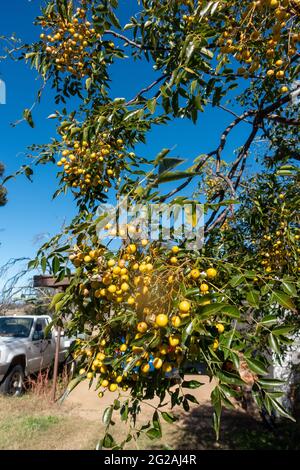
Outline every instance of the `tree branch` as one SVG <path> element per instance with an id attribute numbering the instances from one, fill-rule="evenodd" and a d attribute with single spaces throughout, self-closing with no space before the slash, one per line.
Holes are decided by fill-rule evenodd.
<path id="1" fill-rule="evenodd" d="M 141 90 L 135 97 L 126 103 L 127 106 L 130 105 L 134 104 L 143 94 L 149 91 L 153 88 L 164 79 L 170 78 L 169 77 L 169 75 L 163 75 L 161 76 L 149 85 Z"/>
<path id="2" fill-rule="evenodd" d="M 279 115 L 273 114 L 274 115 L 267 116 L 267 118 L 265 119 L 271 120 L 285 124 L 289 126 L 289 125 L 294 126 L 300 126 L 300 120 L 294 119 L 290 119 Z"/>

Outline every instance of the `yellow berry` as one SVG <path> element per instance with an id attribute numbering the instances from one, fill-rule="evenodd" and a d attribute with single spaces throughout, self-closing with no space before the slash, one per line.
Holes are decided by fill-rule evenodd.
<path id="1" fill-rule="evenodd" d="M 145 374 L 148 373 L 150 369 L 150 366 L 147 362 L 145 365 L 144 363 L 141 367 L 142 374 L 143 373 Z"/>
<path id="2" fill-rule="evenodd" d="M 185 300 L 183 301 L 181 301 L 179 305 L 179 309 L 180 311 L 185 313 L 189 312 L 189 311 L 191 307 L 191 305 L 189 301 Z"/>
<path id="3" fill-rule="evenodd" d="M 215 325 L 217 326 L 216 327 L 218 331 L 220 334 L 224 332 L 225 328 L 223 324 L 219 323 Z"/>
<path id="4" fill-rule="evenodd" d="M 115 285 L 111 284 L 108 288 L 107 290 L 111 293 L 115 293 L 117 289 L 117 287 Z"/>
<path id="5" fill-rule="evenodd" d="M 134 297 L 130 297 L 127 299 L 127 303 L 130 305 L 132 305 L 136 302 L 135 301 Z"/>
<path id="6" fill-rule="evenodd" d="M 139 322 L 137 326 L 137 329 L 139 333 L 145 333 L 147 331 L 148 327 L 147 323 L 145 322 Z"/>
<path id="7" fill-rule="evenodd" d="M 128 252 L 132 254 L 134 254 L 136 252 L 137 248 L 135 244 L 130 244 L 127 249 Z"/>
<path id="8" fill-rule="evenodd" d="M 200 287 L 200 291 L 203 293 L 204 293 L 208 292 L 209 288 L 209 287 L 206 283 L 202 283 Z"/>
<path id="9" fill-rule="evenodd" d="M 167 326 L 168 322 L 168 316 L 165 314 L 159 314 L 158 316 L 157 314 L 155 321 L 156 325 L 160 327 L 163 327 Z"/>
<path id="10" fill-rule="evenodd" d="M 113 274 L 118 275 L 121 273 L 121 268 L 119 266 L 115 266 L 113 269 Z"/>
<path id="11" fill-rule="evenodd" d="M 206 273 L 209 279 L 210 277 L 211 279 L 216 277 L 217 276 L 217 272 L 215 268 L 210 268 L 208 269 L 207 269 Z"/>
<path id="12" fill-rule="evenodd" d="M 153 364 L 154 368 L 156 369 L 160 369 L 162 367 L 163 363 L 162 359 L 158 357 L 156 357 L 155 359 L 154 357 Z"/>
<path id="13" fill-rule="evenodd" d="M 192 278 L 196 280 L 197 279 L 200 277 L 200 271 L 197 269 L 193 269 L 190 274 Z"/>
<path id="14" fill-rule="evenodd" d="M 169 343 L 171 347 L 174 347 L 178 345 L 179 343 L 180 345 L 180 336 L 176 335 L 171 335 L 169 338 Z"/>
<path id="15" fill-rule="evenodd" d="M 173 316 L 171 319 L 172 326 L 176 328 L 178 328 L 181 324 L 181 320 L 179 316 Z"/>

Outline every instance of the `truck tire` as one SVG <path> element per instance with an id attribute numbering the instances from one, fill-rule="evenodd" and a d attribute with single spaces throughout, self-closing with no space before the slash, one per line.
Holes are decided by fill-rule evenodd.
<path id="1" fill-rule="evenodd" d="M 2 383 L 0 387 L 0 392 L 6 395 L 12 396 L 16 397 L 22 395 L 23 391 L 24 381 L 24 371 L 22 366 L 20 365 L 15 365 L 9 372 Z"/>

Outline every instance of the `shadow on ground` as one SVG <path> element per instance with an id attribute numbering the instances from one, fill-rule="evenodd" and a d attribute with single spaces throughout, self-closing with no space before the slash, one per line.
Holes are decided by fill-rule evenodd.
<path id="1" fill-rule="evenodd" d="M 176 442 L 173 443 L 173 449 L 195 449 L 204 450 L 215 449 L 268 450 L 300 450 L 300 419 L 295 423 L 287 420 L 283 420 L 276 423 L 271 427 L 265 424 L 262 420 L 258 420 L 253 418 L 242 411 L 235 411 L 224 410 L 222 414 L 220 437 L 220 441 L 216 443 L 214 431 L 212 427 L 212 418 L 213 410 L 211 406 L 207 405 L 202 405 L 199 407 L 195 408 L 187 415 L 182 415 L 177 425 Z"/>

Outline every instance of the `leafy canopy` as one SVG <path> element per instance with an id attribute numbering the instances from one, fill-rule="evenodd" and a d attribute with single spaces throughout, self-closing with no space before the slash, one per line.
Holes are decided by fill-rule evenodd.
<path id="1" fill-rule="evenodd" d="M 52 274 L 60 280 L 68 276 L 71 283 L 64 294 L 57 294 L 52 301 L 57 324 L 65 320 L 70 332 L 86 332 L 87 339 L 77 343 L 74 353 L 79 365 L 78 377 L 69 385 L 66 395 L 82 380 L 87 379 L 99 388 L 99 394 L 117 391 L 119 396 L 103 415 L 106 433 L 98 446 L 118 448 L 145 432 L 150 439 L 161 436 L 160 417 L 170 423 L 175 420 L 173 413 L 161 411 L 160 406 L 168 396 L 172 406 L 181 405 L 187 411 L 196 398 L 184 390 L 197 388 L 201 382 L 186 380 L 186 370 L 192 364 L 203 362 L 217 384 L 211 396 L 214 407 L 214 425 L 218 435 L 222 406 L 231 408 L 247 386 L 259 407 L 288 417 L 280 402 L 280 382 L 266 378 L 272 357 L 281 355 L 299 326 L 298 312 L 299 302 L 299 197 L 296 189 L 299 182 L 299 122 L 297 98 L 299 91 L 299 0 L 224 1 L 146 0 L 136 2 L 136 13 L 125 26 L 119 22 L 118 0 L 47 1 L 35 23 L 40 37 L 35 43 L 23 46 L 21 57 L 38 72 L 44 82 L 38 99 L 47 85 L 56 90 L 55 109 L 49 117 L 57 121 L 57 135 L 49 144 L 32 146 L 28 152 L 35 164 L 56 163 L 58 167 L 58 188 L 55 196 L 70 191 L 77 203 L 78 214 L 69 226 L 42 247 L 30 266 Z M 198 184 L 192 201 L 205 201 L 205 243 L 202 249 L 190 251 L 180 239 L 169 242 L 136 239 L 138 229 L 132 224 L 124 228 L 127 240 L 115 251 L 97 237 L 97 206 L 112 196 L 126 196 L 131 203 L 169 202 L 181 205 L 192 200 L 179 193 L 192 182 Z M 231 116 L 232 121 L 218 138 L 218 146 L 205 154 L 199 141 L 199 157 L 189 159 L 189 168 L 179 171 L 182 159 L 173 156 L 169 149 L 163 149 L 154 160 L 135 154 L 136 144 L 146 142 L 147 133 L 156 125 L 171 125 L 175 118 L 186 118 L 196 125 L 199 115 L 211 106 Z M 132 97 L 112 99 L 110 91 L 111 65 L 121 60 L 129 62 L 133 59 L 155 70 L 156 78 Z M 159 396 L 159 403 L 152 420 L 141 427 L 135 423 L 141 400 Z M 115 410 L 128 427 L 127 440 L 117 444 L 109 431 Z M 242 125 L 248 127 L 248 134 L 241 146 L 225 157 L 232 131 Z M 262 173 L 249 180 L 250 168 L 255 159 Z M 23 118 L 34 127 L 33 110 L 25 109 Z M 161 184 L 178 180 L 178 185 L 166 194 Z M 30 178 L 33 172 L 33 165 L 20 169 Z M 175 370 L 180 379 L 178 387 L 172 388 Z M 107 234 L 115 235 L 111 226 L 106 224 Z"/>

